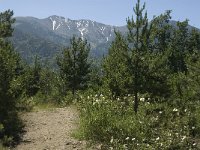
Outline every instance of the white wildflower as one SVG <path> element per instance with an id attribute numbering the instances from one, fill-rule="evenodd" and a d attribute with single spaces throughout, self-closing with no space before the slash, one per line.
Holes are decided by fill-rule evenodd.
<path id="1" fill-rule="evenodd" d="M 157 137 L 156 140 L 157 141 L 161 138 Z"/>
<path id="2" fill-rule="evenodd" d="M 123 145 L 124 149 L 127 149 L 127 144 L 125 144 Z"/>
<path id="3" fill-rule="evenodd" d="M 111 143 L 113 143 L 113 139 L 114 140 L 112 135 L 110 142 Z"/>
<path id="4" fill-rule="evenodd" d="M 173 112 L 178 112 L 178 110 L 179 109 L 175 108 L 174 107 Z"/>
<path id="5" fill-rule="evenodd" d="M 183 136 L 182 139 L 182 141 L 186 139 L 186 136 Z"/>
<path id="6" fill-rule="evenodd" d="M 193 127 L 192 125 L 192 129 L 195 129 L 194 125 Z"/>
<path id="7" fill-rule="evenodd" d="M 136 138 L 132 138 L 132 141 L 136 140 L 134 139 Z"/>
<path id="8" fill-rule="evenodd" d="M 129 137 L 128 137 L 124 140 L 129 140 Z"/>
<path id="9" fill-rule="evenodd" d="M 162 114 L 162 111 L 159 111 L 159 114 Z"/>
<path id="10" fill-rule="evenodd" d="M 145 101 L 145 98 L 140 98 L 140 101 L 143 102 Z"/>
<path id="11" fill-rule="evenodd" d="M 196 143 L 193 143 L 193 146 L 196 146 Z"/>

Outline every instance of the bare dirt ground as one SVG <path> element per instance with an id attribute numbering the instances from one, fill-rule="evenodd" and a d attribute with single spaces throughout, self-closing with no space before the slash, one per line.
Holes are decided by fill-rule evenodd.
<path id="1" fill-rule="evenodd" d="M 86 142 L 84 141 L 79 141 L 71 136 L 72 132 L 78 127 L 78 122 L 79 116 L 77 110 L 73 107 L 69 107 L 65 108 L 57 108 L 45 110 L 39 110 L 22 114 L 22 118 L 25 123 L 25 132 L 23 137 L 22 138 L 22 142 L 13 150 L 88 150 L 93 148 L 88 148 Z"/>

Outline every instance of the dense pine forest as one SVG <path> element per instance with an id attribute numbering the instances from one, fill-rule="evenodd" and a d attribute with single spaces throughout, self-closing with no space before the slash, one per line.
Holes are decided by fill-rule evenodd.
<path id="1" fill-rule="evenodd" d="M 171 11 L 168 11 L 148 21 L 148 15 L 143 4 L 138 0 L 134 8 L 133 16 L 127 18 L 127 33 L 123 34 L 115 30 L 115 38 L 109 46 L 108 53 L 102 59 L 97 61 L 89 56 L 91 46 L 87 39 L 75 36 L 72 36 L 69 45 L 62 49 L 61 53 L 55 56 L 55 67 L 50 66 L 46 63 L 42 62 L 40 56 L 34 56 L 34 60 L 32 64 L 25 62 L 15 50 L 10 39 L 14 30 L 12 25 L 16 21 L 13 17 L 13 11 L 10 10 L 0 13 L 0 144 L 9 147 L 17 145 L 20 140 L 24 125 L 23 121 L 18 117 L 20 112 L 31 111 L 34 106 L 49 103 L 59 107 L 71 105 L 75 105 L 78 109 L 80 113 L 80 126 L 78 130 L 75 134 L 77 138 L 101 144 L 101 149 L 126 150 L 151 150 L 164 149 L 169 150 L 200 149 L 200 36 L 200 32 L 195 28 L 189 28 L 189 21 L 177 22 L 175 25 L 169 24 L 171 17 Z"/>

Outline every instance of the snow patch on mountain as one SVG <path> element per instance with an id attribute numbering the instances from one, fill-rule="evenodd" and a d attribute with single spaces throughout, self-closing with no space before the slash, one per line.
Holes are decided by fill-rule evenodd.
<path id="1" fill-rule="evenodd" d="M 84 31 L 85 33 L 85 34 L 89 31 L 85 28 L 80 28 L 77 30 L 79 30 L 81 34 L 81 38 L 84 39 Z"/>
<path id="2" fill-rule="evenodd" d="M 53 21 L 53 30 L 55 30 L 56 21 Z"/>
<path id="3" fill-rule="evenodd" d="M 52 22 L 53 31 L 55 29 L 56 21 L 51 19 L 52 18 L 50 18 Z"/>
<path id="4" fill-rule="evenodd" d="M 52 21 L 52 29 L 55 30 L 59 29 L 60 26 L 63 25 L 62 18 L 58 18 L 57 16 L 56 19 L 59 19 L 58 23 L 57 22 L 57 21 L 52 19 L 52 17 L 50 17 L 50 20 Z M 58 26 L 56 27 L 56 25 Z M 59 23 L 59 24 L 58 24 Z M 58 24 L 58 25 L 57 24 Z"/>
<path id="5" fill-rule="evenodd" d="M 55 29 L 56 21 L 54 20 L 50 17 L 50 20 L 52 21 L 52 25 L 54 31 Z"/>
<path id="6" fill-rule="evenodd" d="M 94 21 L 92 21 L 93 26 L 94 28 Z"/>
<path id="7" fill-rule="evenodd" d="M 86 22 L 85 27 L 88 27 L 89 26 L 89 22 L 87 20 L 87 24 Z"/>
<path id="8" fill-rule="evenodd" d="M 70 26 L 68 24 L 67 26 L 70 31 Z"/>
<path id="9" fill-rule="evenodd" d="M 61 25 L 60 23 L 56 28 L 56 31 Z"/>
<path id="10" fill-rule="evenodd" d="M 77 22 L 77 27 L 78 29 L 81 25 L 81 22 Z"/>
<path id="11" fill-rule="evenodd" d="M 100 29 L 103 35 L 104 33 L 105 27 L 101 27 L 101 29 Z"/>

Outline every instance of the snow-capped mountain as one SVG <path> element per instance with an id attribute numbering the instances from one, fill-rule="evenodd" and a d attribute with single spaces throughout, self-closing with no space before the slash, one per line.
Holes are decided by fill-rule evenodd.
<path id="1" fill-rule="evenodd" d="M 16 17 L 16 22 L 14 26 L 15 31 L 14 32 L 12 40 L 17 51 L 18 51 L 26 58 L 32 55 L 38 54 L 42 57 L 47 57 L 51 58 L 58 52 L 61 50 L 61 47 L 69 45 L 70 39 L 74 35 L 86 39 L 91 46 L 91 54 L 98 57 L 103 55 L 107 50 L 110 44 L 113 40 L 115 35 L 114 30 L 119 31 L 123 33 L 126 32 L 126 26 L 119 27 L 115 26 L 107 25 L 94 21 L 88 20 L 73 20 L 59 16 L 54 15 L 47 18 L 41 19 L 36 18 L 32 17 Z"/>
<path id="2" fill-rule="evenodd" d="M 16 17 L 16 21 L 14 25 L 14 33 L 11 39 L 13 43 L 15 48 L 26 60 L 31 61 L 34 56 L 37 55 L 44 59 L 52 59 L 56 54 L 60 52 L 64 46 L 69 46 L 71 37 L 74 35 L 86 39 L 91 46 L 91 55 L 94 57 L 100 57 L 107 53 L 109 47 L 115 36 L 114 30 L 119 31 L 123 34 L 127 32 L 127 27 L 125 26 L 120 27 L 102 24 L 95 21 L 87 20 L 81 19 L 83 20 L 72 20 L 68 18 L 63 17 L 54 15 L 47 18 L 41 19 L 36 18 L 32 17 Z M 171 20 L 169 23 L 176 28 L 176 21 Z M 195 27 L 188 26 L 189 31 Z"/>

